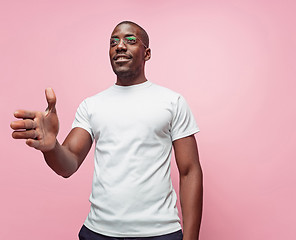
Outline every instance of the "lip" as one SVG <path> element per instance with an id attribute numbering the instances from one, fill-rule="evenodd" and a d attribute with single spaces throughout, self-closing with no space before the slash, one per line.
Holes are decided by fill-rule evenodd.
<path id="1" fill-rule="evenodd" d="M 114 61 L 116 64 L 126 63 L 132 60 L 130 59 L 118 59 Z"/>
<path id="2" fill-rule="evenodd" d="M 132 57 L 130 55 L 124 54 L 118 54 L 114 56 L 113 59 L 113 60 L 118 61 L 122 61 L 125 60 L 123 61 L 130 60 Z"/>

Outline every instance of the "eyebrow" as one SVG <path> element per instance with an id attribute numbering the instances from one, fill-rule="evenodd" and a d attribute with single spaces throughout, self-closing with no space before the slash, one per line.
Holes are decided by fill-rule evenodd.
<path id="1" fill-rule="evenodd" d="M 134 34 L 127 34 L 123 37 L 128 37 L 132 36 L 136 37 L 136 35 Z M 114 36 L 111 36 L 111 38 L 120 38 L 116 35 L 112 35 Z"/>

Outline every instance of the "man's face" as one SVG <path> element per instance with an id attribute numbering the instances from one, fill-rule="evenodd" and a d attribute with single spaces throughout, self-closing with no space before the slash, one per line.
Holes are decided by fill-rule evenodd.
<path id="1" fill-rule="evenodd" d="M 123 39 L 124 40 L 129 37 L 135 37 L 138 39 L 140 35 L 140 30 L 137 26 L 130 24 L 122 24 L 117 26 L 112 33 L 111 38 L 116 38 L 120 40 L 120 41 L 117 45 L 113 46 L 110 43 L 110 47 L 109 54 L 111 63 L 114 73 L 120 78 L 134 78 L 138 76 L 142 73 L 144 73 L 144 67 L 145 61 L 150 58 L 150 54 L 147 57 L 147 51 L 150 53 L 149 49 L 144 47 L 140 40 L 137 40 L 135 44 L 124 43 Z"/>

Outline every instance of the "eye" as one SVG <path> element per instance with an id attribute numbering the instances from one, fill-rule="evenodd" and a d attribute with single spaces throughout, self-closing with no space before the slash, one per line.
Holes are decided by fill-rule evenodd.
<path id="1" fill-rule="evenodd" d="M 116 46 L 119 42 L 120 41 L 119 38 L 111 38 L 110 41 L 110 45 L 112 46 Z"/>
<path id="2" fill-rule="evenodd" d="M 130 44 L 135 44 L 137 39 L 136 38 L 135 36 L 130 36 L 125 38 L 127 43 Z"/>

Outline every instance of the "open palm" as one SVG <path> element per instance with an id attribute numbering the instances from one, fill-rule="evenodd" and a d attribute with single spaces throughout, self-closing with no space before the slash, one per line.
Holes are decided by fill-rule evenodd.
<path id="1" fill-rule="evenodd" d="M 13 130 L 12 137 L 16 139 L 27 139 L 26 144 L 39 150 L 43 152 L 49 151 L 53 149 L 56 143 L 56 137 L 58 133 L 59 129 L 59 123 L 55 106 L 56 102 L 56 97 L 54 92 L 51 88 L 47 88 L 45 92 L 48 106 L 45 112 L 37 111 L 18 110 L 14 114 L 15 118 L 20 118 L 23 120 L 18 120 L 11 123 L 11 127 Z"/>

